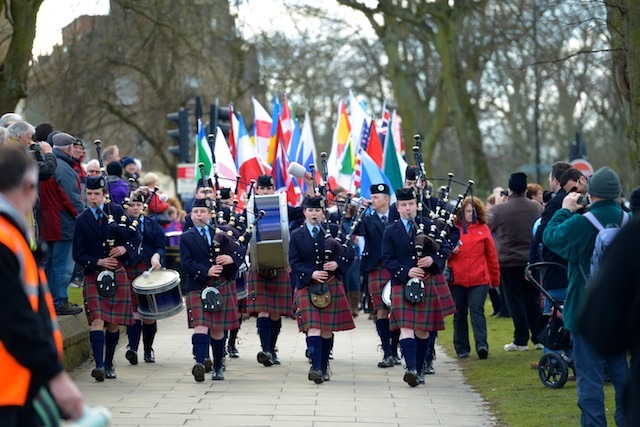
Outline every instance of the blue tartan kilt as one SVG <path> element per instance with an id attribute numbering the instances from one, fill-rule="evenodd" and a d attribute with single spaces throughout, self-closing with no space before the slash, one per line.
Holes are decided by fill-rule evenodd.
<path id="1" fill-rule="evenodd" d="M 202 290 L 198 290 L 188 291 L 186 297 L 188 327 L 193 328 L 196 326 L 205 326 L 211 331 L 225 331 L 237 328 L 239 327 L 239 316 L 237 308 L 237 301 L 235 281 L 228 281 L 226 284 L 218 288 L 222 295 L 224 304 L 221 310 L 217 312 L 211 312 L 204 310 L 201 297 Z"/>
<path id="2" fill-rule="evenodd" d="M 382 292 L 387 282 L 391 277 L 391 275 L 384 267 L 379 269 L 375 269 L 370 271 L 368 275 L 368 288 L 374 310 L 385 309 L 389 308 L 383 303 L 382 298 Z"/>
<path id="3" fill-rule="evenodd" d="M 424 280 L 425 286 L 425 299 L 422 303 L 414 304 L 409 302 L 404 298 L 405 284 L 393 284 L 392 291 L 390 317 L 390 328 L 394 330 L 402 328 L 406 328 L 414 330 L 429 331 L 444 330 L 444 318 L 440 298 L 436 288 L 436 278 L 430 275 Z"/>
<path id="4" fill-rule="evenodd" d="M 312 329 L 319 329 L 325 331 L 340 331 L 354 329 L 355 327 L 349 304 L 344 291 L 344 288 L 338 279 L 334 278 L 328 282 L 331 301 L 327 307 L 320 309 L 314 306 L 311 301 L 308 287 L 296 290 L 295 303 L 297 310 L 297 317 L 299 329 L 302 333 Z"/>
<path id="5" fill-rule="evenodd" d="M 253 313 L 266 312 L 272 314 L 278 314 L 290 316 L 293 311 L 292 288 L 290 277 L 288 271 L 279 268 L 277 276 L 269 279 L 264 277 L 258 272 L 248 271 L 246 279 L 248 294 L 246 308 L 246 313 Z"/>
<path id="6" fill-rule="evenodd" d="M 83 294 L 85 306 L 85 311 L 89 324 L 96 320 L 102 320 L 109 323 L 121 325 L 130 325 L 134 324 L 131 290 L 128 280 L 125 268 L 121 266 L 116 270 L 116 276 L 117 290 L 116 295 L 110 298 L 103 297 L 98 294 L 97 283 L 97 274 L 93 273 L 85 276 L 85 285 L 83 288 Z"/>

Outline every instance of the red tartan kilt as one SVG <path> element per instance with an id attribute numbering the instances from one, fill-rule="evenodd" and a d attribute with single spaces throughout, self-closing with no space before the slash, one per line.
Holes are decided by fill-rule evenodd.
<path id="1" fill-rule="evenodd" d="M 136 312 L 138 311 L 138 304 L 137 295 L 133 288 L 133 284 L 134 280 L 142 274 L 146 269 L 146 265 L 143 261 L 134 266 L 126 266 L 126 273 L 129 279 L 130 277 L 131 295 L 133 311 Z"/>
<path id="2" fill-rule="evenodd" d="M 368 284 L 368 288 L 374 310 L 385 309 L 389 309 L 383 302 L 381 297 L 384 287 L 388 281 L 391 277 L 391 275 L 385 268 L 370 270 L 368 277 L 369 282 Z"/>
<path id="3" fill-rule="evenodd" d="M 121 267 L 116 270 L 117 294 L 110 298 L 101 297 L 98 293 L 96 280 L 98 275 L 96 273 L 85 275 L 85 285 L 83 288 L 83 293 L 85 304 L 85 310 L 89 324 L 96 320 L 102 320 L 106 322 L 121 325 L 132 325 L 134 322 L 132 301 L 130 284 L 128 282 L 126 271 L 124 267 Z"/>
<path id="4" fill-rule="evenodd" d="M 297 290 L 295 300 L 295 304 L 297 308 L 297 313 L 298 325 L 301 332 L 305 332 L 313 328 L 325 331 L 340 331 L 354 329 L 355 326 L 348 301 L 345 294 L 343 285 L 335 278 L 328 282 L 331 296 L 331 302 L 327 307 L 320 309 L 314 306 L 311 302 L 308 287 Z"/>
<path id="5" fill-rule="evenodd" d="M 236 295 L 235 282 L 232 281 L 218 289 L 222 295 L 224 303 L 223 308 L 217 312 L 211 312 L 204 310 L 201 297 L 201 290 L 188 291 L 186 296 L 188 328 L 193 328 L 196 326 L 205 326 L 211 331 L 224 331 L 234 329 L 239 327 L 239 317 L 237 309 L 237 300 Z"/>
<path id="6" fill-rule="evenodd" d="M 435 280 L 434 276 L 429 276 L 425 282 L 425 300 L 421 303 L 417 304 L 413 304 L 405 300 L 404 295 L 405 288 L 404 284 L 392 285 L 392 297 L 390 315 L 390 329 L 395 330 L 401 328 L 406 328 L 414 330 L 429 331 L 444 330 L 444 317 L 439 296 L 436 289 Z"/>
<path id="7" fill-rule="evenodd" d="M 438 274 L 440 275 L 432 276 L 440 299 L 443 315 L 443 316 L 447 316 L 455 313 L 456 311 L 455 303 L 450 292 L 449 287 L 443 274 Z"/>
<path id="8" fill-rule="evenodd" d="M 246 279 L 248 294 L 246 308 L 246 313 L 253 313 L 266 312 L 272 314 L 291 315 L 292 311 L 292 287 L 289 274 L 286 270 L 280 269 L 276 277 L 269 279 L 265 278 L 257 272 L 248 271 Z"/>

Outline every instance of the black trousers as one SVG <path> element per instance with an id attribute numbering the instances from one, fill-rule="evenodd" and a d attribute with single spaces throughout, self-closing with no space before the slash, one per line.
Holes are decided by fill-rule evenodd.
<path id="1" fill-rule="evenodd" d="M 500 270 L 502 278 L 502 282 L 507 298 L 514 326 L 514 344 L 521 346 L 526 346 L 528 342 L 531 332 L 531 338 L 534 343 L 537 343 L 538 327 L 538 320 L 541 314 L 540 293 L 536 287 L 526 280 L 524 276 L 525 265 L 514 267 L 501 267 Z"/>

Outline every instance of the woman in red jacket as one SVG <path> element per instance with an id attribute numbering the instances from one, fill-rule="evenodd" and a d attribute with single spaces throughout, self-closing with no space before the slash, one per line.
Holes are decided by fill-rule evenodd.
<path id="1" fill-rule="evenodd" d="M 484 306 L 489 287 L 498 287 L 500 282 L 500 275 L 496 249 L 491 233 L 486 223 L 486 211 L 483 202 L 476 198 L 467 197 L 463 203 L 463 209 L 456 214 L 456 226 L 461 229 L 459 244 L 453 251 L 448 261 L 448 265 L 452 273 L 449 285 L 457 310 L 454 316 L 454 347 L 459 358 L 467 358 L 470 354 L 470 348 L 467 317 L 469 311 L 475 342 L 475 349 L 480 359 L 487 359 L 489 350 L 487 339 L 487 333 L 486 320 L 484 314 Z"/>

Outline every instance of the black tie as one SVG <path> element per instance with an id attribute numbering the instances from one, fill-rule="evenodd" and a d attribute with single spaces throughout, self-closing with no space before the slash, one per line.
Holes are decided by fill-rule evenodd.
<path id="1" fill-rule="evenodd" d="M 384 214 L 381 218 L 383 225 L 386 225 L 387 223 L 387 218 Z"/>
<path id="2" fill-rule="evenodd" d="M 318 227 L 314 226 L 312 229 L 312 238 L 315 239 L 317 237 L 318 233 Z"/>
<path id="3" fill-rule="evenodd" d="M 202 236 L 207 244 L 208 245 L 209 245 L 209 241 L 204 228 L 201 228 L 200 231 L 201 236 Z"/>

